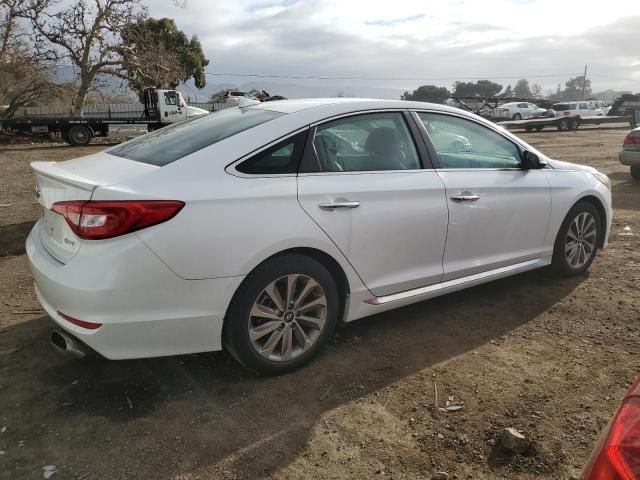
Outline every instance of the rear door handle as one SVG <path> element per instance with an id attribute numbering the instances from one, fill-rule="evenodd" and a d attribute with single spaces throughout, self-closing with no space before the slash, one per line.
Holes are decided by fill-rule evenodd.
<path id="1" fill-rule="evenodd" d="M 322 203 L 318 205 L 320 209 L 327 211 L 333 211 L 339 209 L 350 209 L 357 208 L 360 204 L 360 202 L 354 201 L 342 201 L 344 202 L 326 203 Z"/>
<path id="2" fill-rule="evenodd" d="M 455 196 L 450 197 L 451 200 L 455 202 L 461 203 L 462 202 L 471 202 L 479 200 L 480 196 L 478 195 L 471 194 L 467 192 L 465 192 L 461 195 Z"/>

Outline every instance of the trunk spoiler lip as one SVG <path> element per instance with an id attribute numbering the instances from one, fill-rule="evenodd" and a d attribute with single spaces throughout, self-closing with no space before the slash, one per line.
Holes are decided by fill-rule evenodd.
<path id="1" fill-rule="evenodd" d="M 56 165 L 59 162 L 39 161 L 29 163 L 32 169 L 32 170 L 38 174 L 45 176 L 56 181 L 60 181 L 82 189 L 88 191 L 92 191 L 99 186 L 96 183 L 67 170 L 62 169 Z"/>

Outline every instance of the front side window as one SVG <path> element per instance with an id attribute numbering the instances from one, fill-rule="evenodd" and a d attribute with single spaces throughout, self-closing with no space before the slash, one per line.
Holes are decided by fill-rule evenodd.
<path id="1" fill-rule="evenodd" d="M 344 118 L 326 123 L 317 127 L 313 144 L 321 172 L 397 170 L 411 170 L 420 168 L 419 158 L 410 132 L 401 113 L 389 112 L 365 114 Z"/>
<path id="2" fill-rule="evenodd" d="M 176 92 L 164 92 L 165 105 L 177 105 L 177 100 L 178 98 Z"/>
<path id="3" fill-rule="evenodd" d="M 163 166 L 206 147 L 246 130 L 284 115 L 283 113 L 260 109 L 250 108 L 230 108 L 198 117 L 165 127 L 152 133 L 146 134 L 112 148 L 107 153 L 132 160 L 158 166 Z"/>
<path id="4" fill-rule="evenodd" d="M 419 112 L 418 115 L 425 127 L 443 168 L 518 168 L 521 162 L 519 150 L 515 144 L 506 138 L 490 129 L 475 122 L 462 118 L 443 114 Z"/>

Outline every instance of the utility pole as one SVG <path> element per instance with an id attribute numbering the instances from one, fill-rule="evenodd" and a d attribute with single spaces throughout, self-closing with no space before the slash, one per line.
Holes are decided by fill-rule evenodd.
<path id="1" fill-rule="evenodd" d="M 584 100 L 585 89 L 586 85 L 587 66 L 586 64 L 585 66 L 583 79 L 583 83 L 581 99 Z"/>

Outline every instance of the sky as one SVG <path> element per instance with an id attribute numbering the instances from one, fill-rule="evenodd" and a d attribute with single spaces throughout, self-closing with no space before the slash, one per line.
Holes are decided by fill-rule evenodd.
<path id="1" fill-rule="evenodd" d="M 172 17 L 184 32 L 198 36 L 210 61 L 207 72 L 220 73 L 334 77 L 329 80 L 264 78 L 208 75 L 209 84 L 241 84 L 246 82 L 293 83 L 310 87 L 326 85 L 343 86 L 358 90 L 358 86 L 383 87 L 411 90 L 420 85 L 429 84 L 451 87 L 454 80 L 491 79 L 506 86 L 524 77 L 548 90 L 583 72 L 586 63 L 594 92 L 610 89 L 640 92 L 640 2 L 633 0 L 397 0 L 390 1 L 323 0 L 186 0 L 186 8 L 179 8 L 170 0 L 146 0 L 152 17 Z"/>

